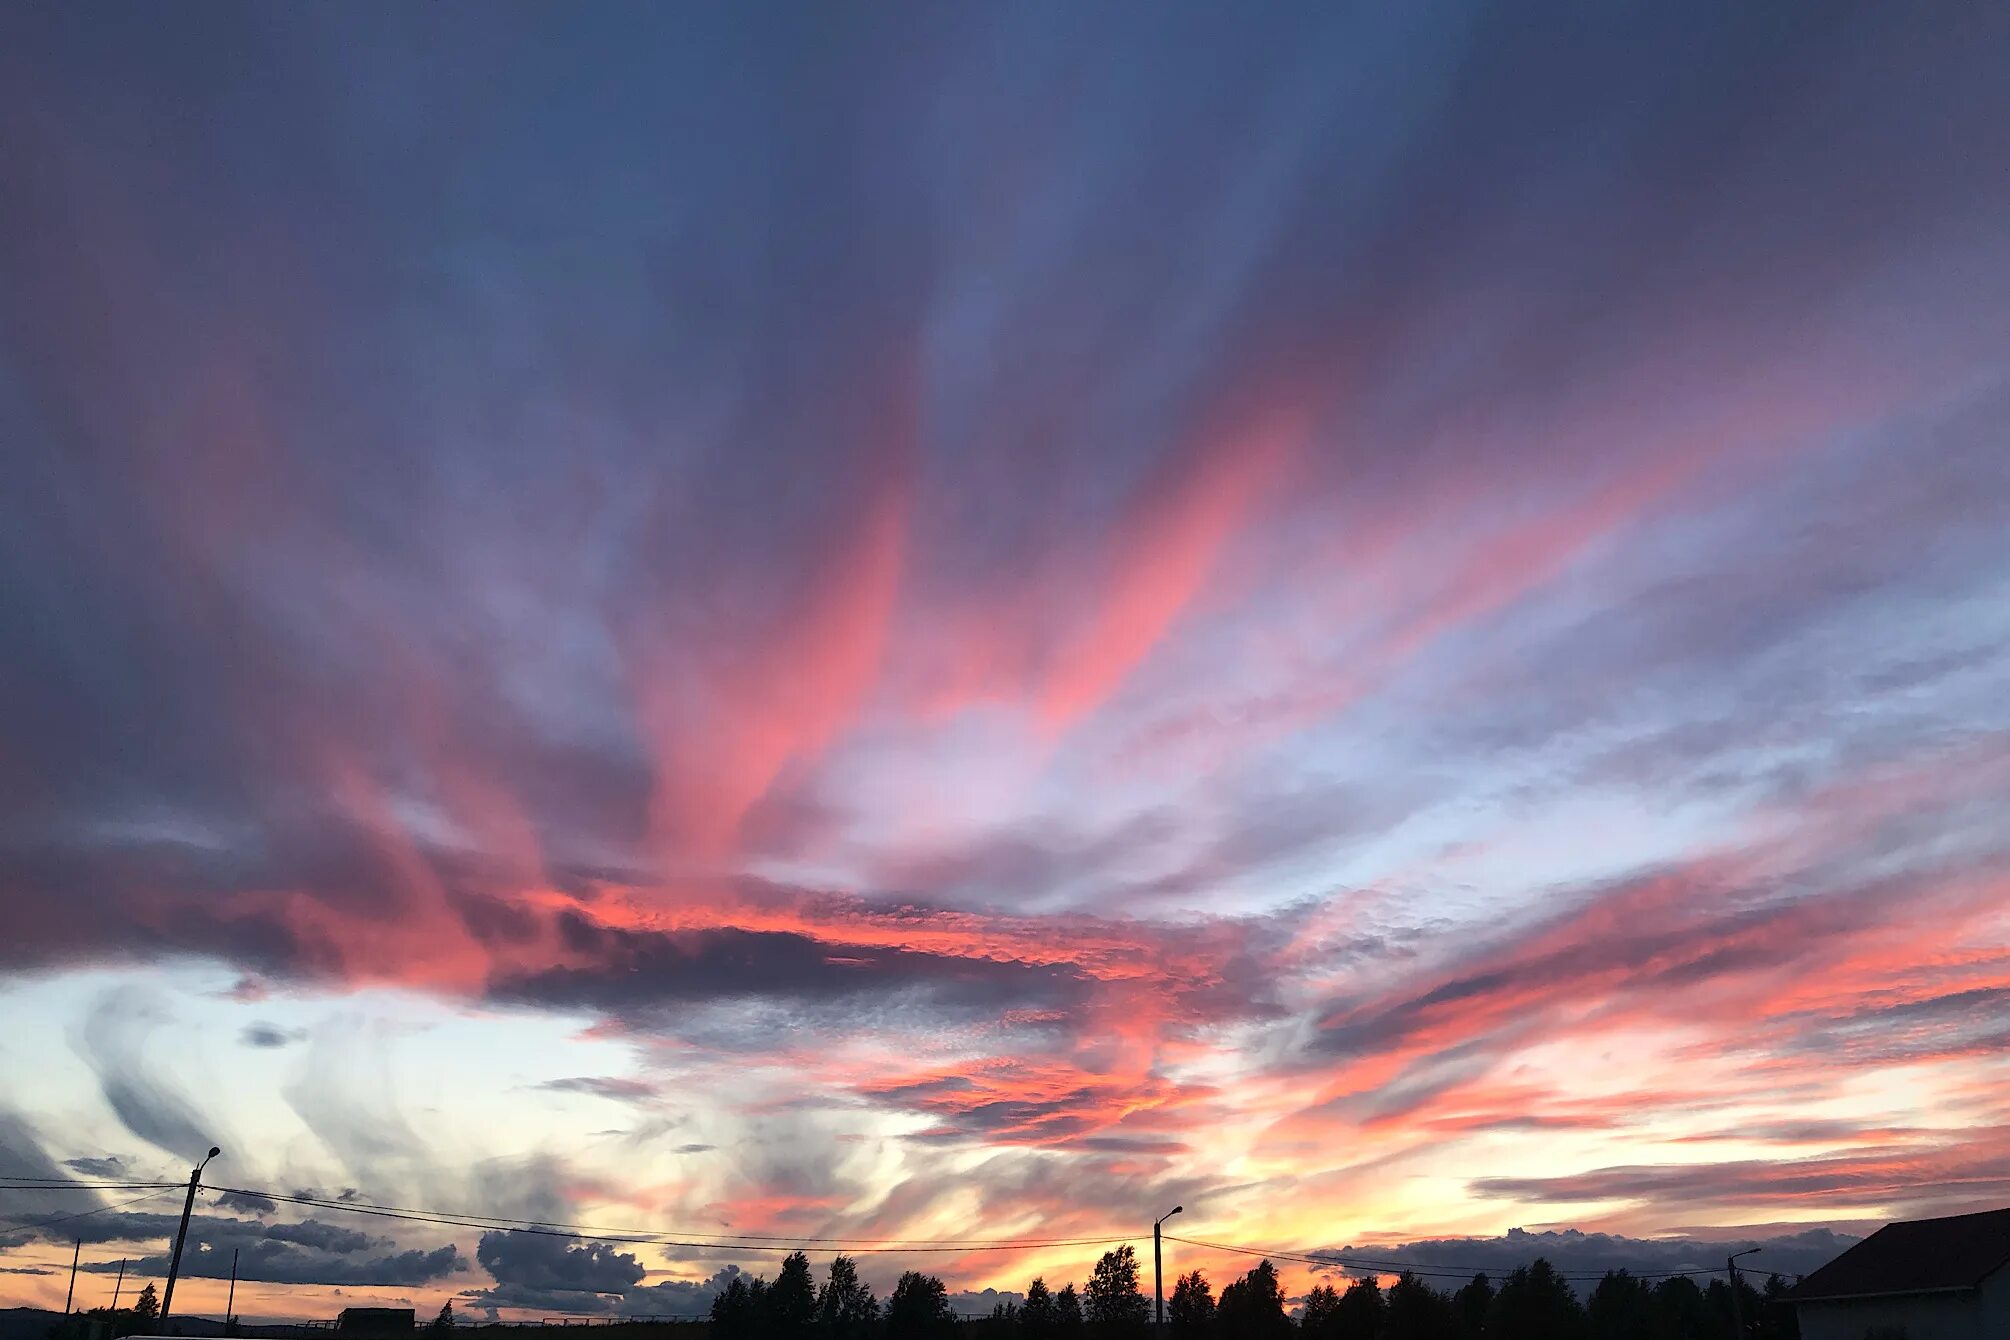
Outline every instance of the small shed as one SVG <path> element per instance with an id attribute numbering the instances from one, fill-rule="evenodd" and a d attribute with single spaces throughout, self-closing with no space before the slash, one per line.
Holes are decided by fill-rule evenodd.
<path id="1" fill-rule="evenodd" d="M 338 1317 L 336 1328 L 338 1333 L 357 1337 L 410 1336 L 415 1332 L 415 1310 L 407 1308 L 352 1307 L 343 1310 Z"/>
<path id="2" fill-rule="evenodd" d="M 1802 1340 L 1863 1340 L 1867 1334 L 1903 1334 L 1907 1340 L 1999 1340 L 2010 1335 L 2010 1215 L 2010 1208 L 1986 1212 L 1888 1224 L 1805 1278 L 1790 1294 L 1797 1313 Z"/>

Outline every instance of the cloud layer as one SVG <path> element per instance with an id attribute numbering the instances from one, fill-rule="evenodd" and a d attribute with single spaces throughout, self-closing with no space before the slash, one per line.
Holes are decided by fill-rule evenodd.
<path id="1" fill-rule="evenodd" d="M 822 1236 L 942 1234 L 980 1207 L 999 1233 L 1097 1233 L 1182 1197 L 1242 1242 L 1426 1242 L 1567 1224 L 1644 1240 L 1678 1225 L 1839 1224 L 2002 1199 L 2007 1149 L 1995 1106 L 2010 993 L 2010 691 L 2010 363 L 2010 175 L 2001 8 L 1961 5 L 1928 28 L 1899 10 L 1608 12 L 1500 6 L 1358 14 L 1284 5 L 1249 14 L 873 9 L 793 28 L 759 19 L 218 10 L 196 27 L 25 8 L 0 17 L 0 150 L 17 205 L 0 222 L 0 648 L 0 971 L 69 1050 L 21 1102 L 56 1167 L 104 1177 L 175 1171 L 221 1140 L 261 1186 L 344 1185 L 384 1202 Z M 552 1308 L 575 1285 L 605 1308 L 674 1311 L 731 1260 L 720 1252 L 619 1253 L 496 1232 L 475 1248 L 496 1308 Z M 302 1239 L 249 1197 L 203 1229 L 269 1283 L 414 1288 L 473 1271 L 445 1238 Z M 401 1092 L 371 1061 L 397 1035 L 441 1074 L 510 1027 L 618 1046 L 627 1071 L 491 1042 L 480 1118 L 457 1126 Z M 232 1040 L 230 1088 L 161 1044 L 192 1019 Z M 1019 1259 L 977 1248 L 941 1263 L 956 1285 L 1023 1284 Z M 401 1001 L 376 1035 L 312 1013 L 374 992 Z M 492 1171 L 540 1143 L 549 1175 L 506 1189 Z"/>

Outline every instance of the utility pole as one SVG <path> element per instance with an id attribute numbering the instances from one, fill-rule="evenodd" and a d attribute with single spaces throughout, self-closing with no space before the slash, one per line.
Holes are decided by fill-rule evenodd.
<path id="1" fill-rule="evenodd" d="M 233 1252 L 229 1291 L 227 1296 L 226 1317 L 226 1324 L 227 1328 L 234 1320 L 234 1291 L 237 1272 L 239 1249 L 234 1248 Z"/>
<path id="2" fill-rule="evenodd" d="M 220 1155 L 220 1148 L 212 1146 L 207 1155 L 191 1172 L 184 1208 L 175 1240 L 157 1322 L 162 1335 L 172 1334 L 168 1327 L 175 1284 L 177 1279 L 194 1199 L 200 1184 L 200 1176 L 208 1161 Z"/>
<path id="3" fill-rule="evenodd" d="M 1153 1223 L 1155 1302 L 1155 1329 L 1157 1340 L 1165 1340 L 1165 1325 L 1162 1268 L 1161 1227 L 1165 1220 L 1182 1212 L 1184 1206 L 1177 1206 Z"/>
<path id="4" fill-rule="evenodd" d="M 122 1259 L 120 1263 L 111 1310 L 115 1318 L 122 1289 L 123 1277 L 127 1263 L 126 1259 Z"/>
<path id="5" fill-rule="evenodd" d="M 70 1274 L 68 1291 L 66 1296 L 65 1317 L 69 1316 L 72 1310 L 75 1282 L 81 1246 L 81 1238 L 77 1238 L 73 1247 L 73 1260 Z"/>
<path id="6" fill-rule="evenodd" d="M 1727 1259 L 1734 1340 L 1744 1340 L 1745 1334 L 1739 1290 L 1739 1278 L 1736 1262 L 1740 1257 L 1755 1254 L 1763 1249 L 1754 1247 L 1730 1255 Z"/>

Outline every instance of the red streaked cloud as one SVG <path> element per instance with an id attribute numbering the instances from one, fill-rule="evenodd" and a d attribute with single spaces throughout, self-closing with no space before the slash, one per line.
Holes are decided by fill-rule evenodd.
<path id="1" fill-rule="evenodd" d="M 1118 523 L 1110 556 L 1107 591 L 1092 608 L 1089 623 L 1062 648 L 1040 694 L 1039 714 L 1052 727 L 1063 726 L 1099 705 L 1167 633 L 1178 616 L 1195 600 L 1229 542 L 1252 525 L 1268 490 L 1276 486 L 1289 460 L 1302 449 L 1309 426 L 1303 413 L 1275 413 L 1235 427 L 1205 441 L 1144 488 L 1136 516 Z"/>

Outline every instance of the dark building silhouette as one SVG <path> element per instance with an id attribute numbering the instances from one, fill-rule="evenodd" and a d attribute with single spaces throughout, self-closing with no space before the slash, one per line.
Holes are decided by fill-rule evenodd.
<path id="1" fill-rule="evenodd" d="M 343 1310 L 338 1316 L 336 1330 L 341 1334 L 364 1337 L 412 1335 L 415 1330 L 415 1311 L 409 1308 L 352 1307 Z"/>
<path id="2" fill-rule="evenodd" d="M 1881 1330 L 1905 1335 L 1906 1340 L 1974 1340 L 2010 1336 L 2010 1223 L 2010 1208 L 1982 1213 L 1888 1224 L 1803 1280 L 1790 1294 L 1798 1315 L 1802 1340 L 1856 1340 Z"/>

